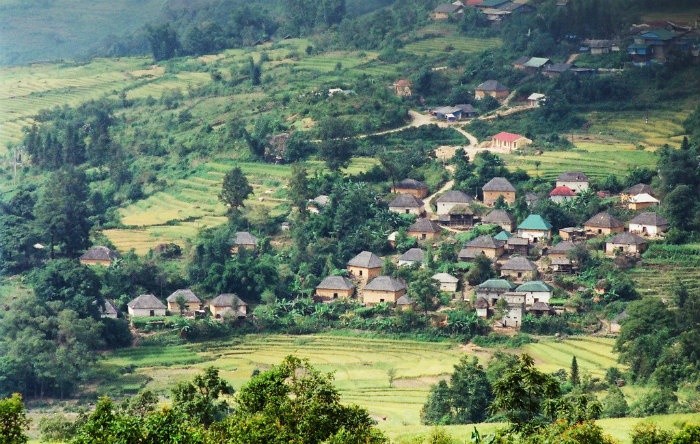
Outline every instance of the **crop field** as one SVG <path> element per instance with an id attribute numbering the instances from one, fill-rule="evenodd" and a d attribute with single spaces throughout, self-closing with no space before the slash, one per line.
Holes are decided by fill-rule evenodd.
<path id="1" fill-rule="evenodd" d="M 128 251 L 134 249 L 137 254 L 143 254 L 160 243 L 173 242 L 185 247 L 193 238 L 201 228 L 217 226 L 226 222 L 225 207 L 218 199 L 222 181 L 226 172 L 235 165 L 240 167 L 247 177 L 254 191 L 252 196 L 245 202 L 246 210 L 252 212 L 263 209 L 276 216 L 285 210 L 286 196 L 284 189 L 291 174 L 291 166 L 246 162 L 236 162 L 225 159 L 200 164 L 193 173 L 184 178 L 173 180 L 165 190 L 157 192 L 120 210 L 121 221 L 127 228 L 105 230 L 104 233 L 120 251 Z M 355 158 L 344 172 L 352 175 L 369 169 L 379 163 L 375 158 Z M 313 174 L 317 171 L 325 171 L 325 165 L 320 161 L 308 161 L 309 174 Z"/>
<path id="2" fill-rule="evenodd" d="M 553 179 L 564 171 L 582 171 L 590 177 L 596 179 L 602 178 L 610 174 L 625 175 L 629 169 L 638 166 L 653 167 L 657 161 L 656 155 L 653 151 L 636 149 L 634 145 L 629 143 L 609 142 L 604 142 L 589 140 L 581 140 L 577 137 L 575 143 L 576 149 L 569 151 L 547 151 L 539 155 L 502 154 L 502 156 L 511 168 L 522 168 L 532 175 L 538 175 L 547 179 Z"/>
<path id="3" fill-rule="evenodd" d="M 586 116 L 591 125 L 588 133 L 604 136 L 611 136 L 623 142 L 630 143 L 650 149 L 655 149 L 667 143 L 675 147 L 679 146 L 685 133 L 682 125 L 691 110 L 675 109 L 673 110 L 627 111 L 621 112 L 597 112 L 591 113 Z"/>
<path id="4" fill-rule="evenodd" d="M 453 366 L 466 351 L 457 344 L 450 342 L 433 343 L 347 335 L 341 333 L 300 336 L 276 335 L 252 335 L 225 341 L 182 345 L 137 347 L 115 352 L 102 361 L 105 368 L 115 370 L 131 365 L 135 366 L 135 372 L 124 374 L 135 387 L 143 386 L 162 393 L 175 382 L 188 378 L 206 366 L 213 365 L 221 369 L 223 376 L 237 388 L 246 382 L 254 369 L 263 370 L 281 361 L 284 356 L 291 354 L 306 358 L 321 371 L 334 372 L 336 384 L 345 402 L 356 403 L 368 409 L 384 428 L 398 432 L 405 425 L 415 426 L 420 423 L 419 413 L 431 385 L 450 374 Z M 594 338 L 574 338 L 559 342 L 547 338 L 525 350 L 532 353 L 544 370 L 568 369 L 573 355 L 577 356 L 581 370 L 597 375 L 603 367 L 614 361 L 610 340 Z M 100 388 L 107 392 L 117 390 L 121 384 L 118 377 Z M 387 372 L 389 368 L 395 368 L 397 376 L 393 387 L 389 387 Z M 485 363 L 491 351 L 487 349 L 472 350 Z M 588 359 L 595 354 L 605 357 L 602 364 Z"/>
<path id="5" fill-rule="evenodd" d="M 644 296 L 655 296 L 670 299 L 672 287 L 681 281 L 689 291 L 700 292 L 700 244 L 689 244 L 680 246 L 668 245 L 654 245 L 643 255 L 642 266 L 631 269 L 630 276 L 636 284 L 637 290 Z"/>
<path id="6" fill-rule="evenodd" d="M 485 50 L 497 48 L 501 46 L 502 42 L 499 38 L 471 38 L 460 36 L 441 36 L 437 37 L 431 37 L 415 42 L 410 43 L 404 46 L 403 50 L 410 53 L 421 54 L 432 54 L 454 50 L 462 51 L 468 53 L 477 53 Z"/>

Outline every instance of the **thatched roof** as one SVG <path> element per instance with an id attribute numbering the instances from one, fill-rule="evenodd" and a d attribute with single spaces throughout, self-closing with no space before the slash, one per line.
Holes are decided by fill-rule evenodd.
<path id="1" fill-rule="evenodd" d="M 234 239 L 234 245 L 253 245 L 253 246 L 257 244 L 257 238 L 250 233 L 246 231 L 242 232 L 236 232 Z"/>
<path id="2" fill-rule="evenodd" d="M 520 271 L 536 271 L 537 269 L 536 265 L 531 261 L 525 257 L 521 256 L 513 256 L 502 265 L 501 270 Z"/>
<path id="3" fill-rule="evenodd" d="M 516 192 L 516 190 L 510 182 L 506 178 L 502 177 L 494 177 L 482 187 L 483 191 L 508 192 Z"/>
<path id="4" fill-rule="evenodd" d="M 564 172 L 557 177 L 556 181 L 569 182 L 588 182 L 589 180 L 585 174 L 581 172 Z"/>
<path id="5" fill-rule="evenodd" d="M 174 292 L 166 298 L 167 302 L 176 302 L 179 297 L 183 297 L 186 302 L 190 303 L 194 302 L 195 303 L 199 303 L 202 301 L 189 289 L 179 289 Z"/>
<path id="6" fill-rule="evenodd" d="M 404 253 L 399 257 L 399 261 L 414 262 L 422 262 L 424 259 L 424 251 L 419 248 L 411 248 Z"/>
<path id="7" fill-rule="evenodd" d="M 354 284 L 347 278 L 343 276 L 328 276 L 322 280 L 320 284 L 316 286 L 316 289 L 341 290 L 350 290 L 355 288 Z"/>
<path id="8" fill-rule="evenodd" d="M 628 222 L 630 224 L 634 224 L 654 226 L 668 226 L 669 224 L 667 220 L 663 217 L 654 212 L 645 212 L 641 213 Z"/>
<path id="9" fill-rule="evenodd" d="M 156 297 L 152 294 L 144 294 L 137 297 L 131 301 L 127 305 L 128 307 L 134 309 L 166 309 L 166 306 Z"/>
<path id="10" fill-rule="evenodd" d="M 507 211 L 500 209 L 494 209 L 485 216 L 482 220 L 483 223 L 490 223 L 499 225 L 508 224 L 514 224 L 514 218 Z"/>
<path id="11" fill-rule="evenodd" d="M 439 233 L 441 230 L 440 226 L 434 222 L 426 218 L 420 218 L 408 228 L 407 232 L 412 233 L 410 232 L 427 233 Z"/>
<path id="12" fill-rule="evenodd" d="M 384 291 L 388 291 L 395 292 L 407 289 L 406 288 L 406 283 L 402 279 L 398 279 L 390 276 L 378 276 L 366 285 L 365 290 Z"/>
<path id="13" fill-rule="evenodd" d="M 80 258 L 80 260 L 110 261 L 114 260 L 119 258 L 119 253 L 105 246 L 94 246 L 87 250 Z"/>
<path id="14" fill-rule="evenodd" d="M 618 245 L 644 245 L 648 243 L 645 239 L 637 235 L 627 232 L 623 232 L 625 233 L 620 233 L 612 237 L 607 243 Z"/>
<path id="15" fill-rule="evenodd" d="M 474 202 L 474 198 L 461 191 L 455 190 L 451 190 L 441 195 L 437 200 L 436 198 L 436 203 L 462 203 L 466 204 Z"/>
<path id="16" fill-rule="evenodd" d="M 419 208 L 424 206 L 423 201 L 410 194 L 400 194 L 390 202 L 388 206 L 391 208 Z"/>
<path id="17" fill-rule="evenodd" d="M 623 223 L 608 213 L 606 212 L 600 212 L 594 216 L 584 223 L 584 226 L 588 226 L 598 228 L 619 228 L 624 227 Z"/>
<path id="18" fill-rule="evenodd" d="M 235 294 L 220 294 L 209 302 L 209 306 L 218 307 L 241 307 L 249 305 Z"/>

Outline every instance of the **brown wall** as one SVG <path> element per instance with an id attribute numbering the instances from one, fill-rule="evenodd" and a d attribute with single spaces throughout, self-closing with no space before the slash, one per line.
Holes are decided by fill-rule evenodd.
<path id="1" fill-rule="evenodd" d="M 515 197 L 515 192 L 486 191 L 485 190 L 483 200 L 484 204 L 488 206 L 493 206 L 499 196 L 503 195 L 505 202 L 510 203 L 510 204 L 515 203 L 516 195 Z"/>
<path id="2" fill-rule="evenodd" d="M 201 303 L 191 302 L 186 304 L 185 312 L 189 311 L 190 312 L 194 311 L 202 309 L 201 308 Z M 174 302 L 167 302 L 168 310 L 173 313 L 180 313 L 180 309 L 176 301 L 172 301 Z"/>
<path id="3" fill-rule="evenodd" d="M 354 289 L 344 290 L 334 289 L 336 290 L 330 289 L 316 289 L 316 296 L 321 299 L 325 301 L 331 301 L 336 299 L 345 298 L 351 298 L 354 293 Z"/>
<path id="4" fill-rule="evenodd" d="M 96 260 L 84 259 L 80 259 L 80 263 L 84 265 L 93 265 L 110 266 L 111 264 L 111 260 Z"/>
<path id="5" fill-rule="evenodd" d="M 501 277 L 505 278 L 509 278 L 514 282 L 523 282 L 537 279 L 537 271 L 524 271 L 520 272 L 511 270 L 501 270 Z M 517 274 L 520 273 L 520 276 Z"/>
<path id="6" fill-rule="evenodd" d="M 483 252 L 485 256 L 492 259 L 496 259 L 504 254 L 504 248 L 499 248 L 495 249 L 487 248 L 465 247 L 468 252 L 473 253 L 476 257 Z"/>
<path id="7" fill-rule="evenodd" d="M 428 194 L 428 188 L 417 189 L 409 188 L 392 187 L 392 193 L 399 194 L 408 194 L 420 199 L 425 198 Z"/>
<path id="8" fill-rule="evenodd" d="M 397 292 L 385 291 L 368 290 L 364 289 L 362 297 L 363 303 L 366 305 L 375 305 L 381 302 L 383 298 L 384 302 L 395 303 L 399 298 L 405 294 L 405 289 Z"/>
<path id="9" fill-rule="evenodd" d="M 410 231 L 406 234 L 417 239 L 418 240 L 428 240 L 433 239 L 439 237 L 439 233 L 432 233 L 434 232 L 427 233 L 411 231 Z"/>
<path id="10" fill-rule="evenodd" d="M 365 284 L 374 278 L 381 275 L 381 267 L 371 269 L 360 267 L 347 266 L 347 270 L 351 275 Z"/>
<path id="11" fill-rule="evenodd" d="M 621 233 L 624 231 L 624 227 L 612 228 L 601 228 L 586 226 L 584 226 L 585 231 L 589 234 L 596 235 L 608 235 L 614 233 Z"/>

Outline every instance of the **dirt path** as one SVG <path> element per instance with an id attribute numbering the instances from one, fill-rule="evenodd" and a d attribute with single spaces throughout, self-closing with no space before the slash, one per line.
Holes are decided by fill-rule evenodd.
<path id="1" fill-rule="evenodd" d="M 431 195 L 422 200 L 425 202 L 425 212 L 427 218 L 432 219 L 435 214 L 430 203 L 437 196 L 451 189 L 454 185 L 454 180 L 448 180 L 441 188 Z M 446 168 L 449 171 L 451 171 L 450 166 L 452 165 L 447 165 Z"/>

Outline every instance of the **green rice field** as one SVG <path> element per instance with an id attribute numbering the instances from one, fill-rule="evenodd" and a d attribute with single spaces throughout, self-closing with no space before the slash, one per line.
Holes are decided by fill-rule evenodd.
<path id="1" fill-rule="evenodd" d="M 458 36 L 441 36 L 437 37 L 432 37 L 405 45 L 403 49 L 409 53 L 422 54 L 433 54 L 441 52 L 448 52 L 451 50 L 456 50 L 468 53 L 477 53 L 486 50 L 500 47 L 502 43 L 499 38 L 487 38 L 483 39 Z"/>
<path id="2" fill-rule="evenodd" d="M 671 245 L 654 245 L 643 255 L 642 265 L 630 270 L 630 276 L 636 284 L 637 291 L 644 296 L 655 296 L 670 299 L 673 286 L 681 283 L 691 291 L 700 292 L 700 244 L 688 244 L 679 246 Z"/>

